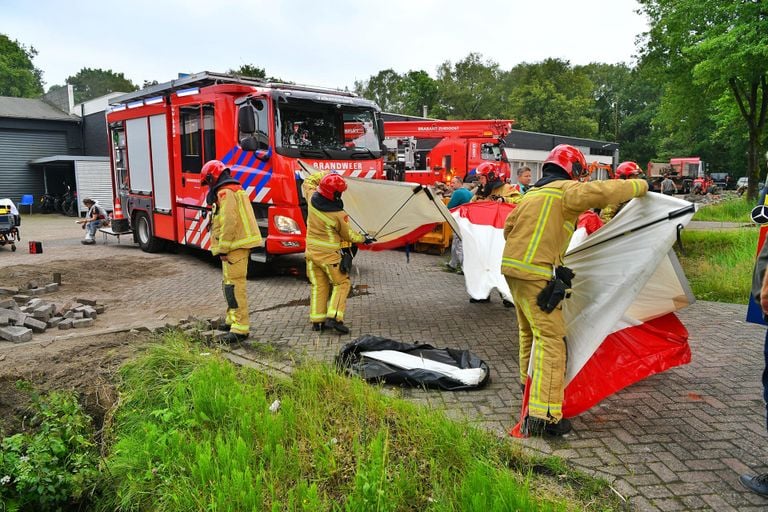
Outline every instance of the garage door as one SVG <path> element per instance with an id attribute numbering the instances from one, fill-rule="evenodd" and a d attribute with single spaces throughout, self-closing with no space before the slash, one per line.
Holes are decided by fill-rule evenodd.
<path id="1" fill-rule="evenodd" d="M 0 130 L 0 196 L 10 198 L 17 203 L 23 194 L 33 194 L 36 203 L 44 191 L 43 175 L 41 171 L 29 169 L 28 162 L 35 159 L 53 155 L 64 155 L 68 153 L 66 132 L 13 130 Z"/>

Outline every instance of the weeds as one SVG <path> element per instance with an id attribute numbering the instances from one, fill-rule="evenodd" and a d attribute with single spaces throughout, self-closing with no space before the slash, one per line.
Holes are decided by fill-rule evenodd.
<path id="1" fill-rule="evenodd" d="M 59 510 L 68 505 L 80 502 L 93 487 L 98 476 L 98 453 L 93 441 L 94 435 L 91 419 L 82 410 L 74 392 L 54 392 L 46 396 L 40 396 L 23 383 L 19 386 L 31 393 L 33 414 L 30 431 L 19 433 L 3 439 L 0 444 L 0 510 Z"/>

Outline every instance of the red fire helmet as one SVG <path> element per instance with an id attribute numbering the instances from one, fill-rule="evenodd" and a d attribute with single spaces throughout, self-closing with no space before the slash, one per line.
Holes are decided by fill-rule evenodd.
<path id="1" fill-rule="evenodd" d="M 642 170 L 636 162 L 631 161 L 621 162 L 617 168 L 614 174 L 614 179 L 631 179 L 642 174 Z"/>
<path id="2" fill-rule="evenodd" d="M 324 197 L 330 200 L 334 200 L 339 196 L 347 189 L 347 185 L 344 179 L 340 174 L 332 173 L 323 177 L 320 181 L 317 188 L 317 192 Z"/>
<path id="3" fill-rule="evenodd" d="M 571 179 L 578 180 L 583 174 L 588 172 L 588 167 L 584 156 L 581 151 L 571 145 L 561 144 L 554 148 L 547 157 L 543 165 L 554 164 L 560 167 L 569 175 Z"/>
<path id="4" fill-rule="evenodd" d="M 497 179 L 503 181 L 505 177 L 504 173 L 501 171 L 496 163 L 488 161 L 486 161 L 479 164 L 474 173 L 479 176 L 485 176 L 489 182 L 494 181 Z"/>
<path id="5" fill-rule="evenodd" d="M 220 176 L 227 168 L 220 160 L 210 160 L 203 165 L 201 172 L 201 184 L 209 186 L 214 185 Z"/>

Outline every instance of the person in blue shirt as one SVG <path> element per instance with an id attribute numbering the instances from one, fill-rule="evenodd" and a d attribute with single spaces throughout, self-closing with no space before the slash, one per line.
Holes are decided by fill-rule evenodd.
<path id="1" fill-rule="evenodd" d="M 455 176 L 451 180 L 450 185 L 453 191 L 450 197 L 450 202 L 447 204 L 448 210 L 466 203 L 470 202 L 473 196 L 472 192 L 465 187 L 461 177 Z M 461 266 L 463 263 L 463 252 L 461 239 L 454 235 L 451 247 L 451 258 L 447 265 L 448 269 L 455 272 L 461 272 Z"/>
<path id="2" fill-rule="evenodd" d="M 464 187 L 464 184 L 461 177 L 454 176 L 450 183 L 451 188 L 453 191 L 450 197 L 450 201 L 447 205 L 448 210 L 454 208 L 470 201 L 473 195 L 471 191 Z"/>

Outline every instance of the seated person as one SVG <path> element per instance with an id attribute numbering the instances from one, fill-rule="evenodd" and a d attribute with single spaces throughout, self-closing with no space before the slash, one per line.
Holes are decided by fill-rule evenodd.
<path id="1" fill-rule="evenodd" d="M 88 209 L 85 219 L 78 219 L 76 222 L 82 225 L 82 228 L 86 230 L 85 238 L 81 242 L 82 244 L 91 245 L 95 243 L 94 237 L 97 230 L 101 227 L 105 227 L 109 225 L 109 222 L 106 210 L 95 202 L 92 198 L 85 197 L 82 202 Z"/>

